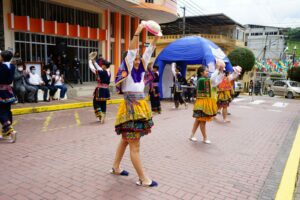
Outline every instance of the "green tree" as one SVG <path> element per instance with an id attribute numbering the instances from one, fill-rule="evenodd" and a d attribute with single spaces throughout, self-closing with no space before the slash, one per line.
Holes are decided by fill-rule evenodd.
<path id="1" fill-rule="evenodd" d="M 288 32 L 289 40 L 300 40 L 300 28 L 293 28 L 295 29 L 290 29 Z"/>
<path id="2" fill-rule="evenodd" d="M 249 71 L 251 71 L 255 63 L 255 57 L 252 51 L 246 48 L 239 48 L 241 47 L 234 49 L 233 51 L 229 53 L 228 57 L 230 61 L 233 66 L 237 66 L 237 65 L 242 67 L 243 71 L 242 73 Z"/>

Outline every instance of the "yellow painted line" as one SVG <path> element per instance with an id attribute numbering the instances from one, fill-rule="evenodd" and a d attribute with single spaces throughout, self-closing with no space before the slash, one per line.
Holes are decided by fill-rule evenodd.
<path id="1" fill-rule="evenodd" d="M 18 120 L 14 120 L 12 126 L 15 126 L 18 122 Z"/>
<path id="2" fill-rule="evenodd" d="M 44 120 L 43 129 L 42 131 L 45 132 L 47 131 L 49 125 L 51 120 L 52 120 L 53 112 L 51 112 L 47 117 L 45 121 Z"/>
<path id="3" fill-rule="evenodd" d="M 299 165 L 300 155 L 300 126 L 299 124 L 298 128 L 293 145 L 288 158 L 281 180 L 278 190 L 276 194 L 275 200 L 292 200 L 293 198 L 296 183 L 297 179 L 297 174 Z"/>
<path id="4" fill-rule="evenodd" d="M 81 123 L 80 118 L 78 112 L 75 112 L 74 115 L 77 127 L 78 125 L 79 127 Z"/>
<path id="5" fill-rule="evenodd" d="M 73 109 L 88 107 L 92 107 L 93 104 L 92 101 L 90 101 L 88 102 L 71 103 L 65 104 L 61 104 L 45 106 L 30 107 L 24 108 L 18 108 L 12 109 L 13 116 L 14 115 L 19 115 L 35 113 L 47 112 L 54 111 L 62 110 Z M 115 99 L 109 100 L 108 99 L 107 104 L 118 104 L 124 101 L 123 97 L 122 99 Z M 146 100 L 149 100 L 149 96 L 146 96 Z"/>
<path id="6" fill-rule="evenodd" d="M 54 128 L 46 130 L 49 131 L 47 132 L 60 130 L 62 129 L 66 129 L 68 127 L 57 127 L 59 128 Z"/>

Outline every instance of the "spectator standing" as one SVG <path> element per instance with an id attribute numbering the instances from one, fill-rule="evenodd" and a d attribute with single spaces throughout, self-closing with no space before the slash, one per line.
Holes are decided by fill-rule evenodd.
<path id="1" fill-rule="evenodd" d="M 75 83 L 78 84 L 78 79 L 80 82 L 80 84 L 82 84 L 82 80 L 80 70 L 80 64 L 81 66 L 80 60 L 76 57 L 75 56 L 73 63 L 74 71 Z M 98 65 L 101 66 L 103 65 Z"/>
<path id="2" fill-rule="evenodd" d="M 20 65 L 22 63 L 22 59 L 19 52 L 15 52 L 15 54 L 14 55 L 11 63 L 15 65 L 16 67 L 16 65 Z"/>
<path id="3" fill-rule="evenodd" d="M 249 96 L 252 96 L 253 95 L 253 91 L 254 87 L 253 84 L 253 80 L 250 80 L 249 87 L 248 93 L 249 91 Z"/>
<path id="4" fill-rule="evenodd" d="M 185 96 L 185 100 L 189 102 L 191 102 L 191 98 L 195 97 L 194 96 L 195 87 L 192 77 L 187 84 L 187 86 L 186 90 L 184 94 Z"/>
<path id="5" fill-rule="evenodd" d="M 196 87 L 197 83 L 197 77 L 194 73 L 194 75 L 192 75 L 191 80 L 193 82 L 190 82 L 192 85 Z"/>
<path id="6" fill-rule="evenodd" d="M 50 99 L 55 100 L 54 97 L 55 94 L 57 90 L 57 88 L 55 88 L 53 80 L 51 75 L 51 71 L 48 67 L 46 70 L 46 73 L 42 75 L 42 79 L 45 84 L 45 85 L 49 90 Z"/>
<path id="7" fill-rule="evenodd" d="M 63 75 L 66 80 L 70 80 L 67 78 L 69 78 L 68 74 L 69 75 L 68 71 L 69 73 L 68 64 L 68 60 L 67 55 L 64 51 L 62 54 L 61 61 L 61 69 L 60 73 Z"/>
<path id="8" fill-rule="evenodd" d="M 53 55 L 51 53 L 47 59 L 47 64 L 50 69 L 51 73 L 55 73 L 56 69 L 57 71 L 57 66 L 54 61 L 53 59 Z"/>
<path id="9" fill-rule="evenodd" d="M 172 69 L 173 77 L 174 85 L 173 83 L 174 99 L 175 106 L 174 108 L 178 109 L 178 108 L 180 104 L 184 104 L 185 106 L 185 108 L 187 108 L 187 104 L 184 100 L 182 96 L 183 90 L 181 86 L 182 85 L 184 85 L 184 78 L 181 73 L 180 70 L 181 68 L 179 66 L 175 66 L 178 65 L 174 62 L 173 64 L 172 62 Z"/>
<path id="10" fill-rule="evenodd" d="M 30 85 L 36 88 L 35 99 L 36 103 L 38 100 L 37 96 L 38 92 L 38 88 L 39 89 L 43 90 L 44 93 L 43 98 L 44 101 L 48 101 L 48 88 L 46 87 L 44 82 L 42 81 L 41 76 L 36 73 L 36 68 L 33 66 L 31 66 L 30 69 L 30 73 L 28 75 L 28 81 Z"/>
<path id="11" fill-rule="evenodd" d="M 60 70 L 56 70 L 56 71 L 55 75 L 53 75 L 52 79 L 53 77 L 54 86 L 56 89 L 60 89 L 61 90 L 60 93 L 60 99 L 64 99 L 65 95 L 67 91 L 67 88 L 64 83 L 64 76 L 60 74 Z"/>

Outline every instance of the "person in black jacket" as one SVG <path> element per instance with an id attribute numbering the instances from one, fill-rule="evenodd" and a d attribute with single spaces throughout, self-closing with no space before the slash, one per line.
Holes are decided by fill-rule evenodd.
<path id="1" fill-rule="evenodd" d="M 82 80 L 80 70 L 80 64 L 81 66 L 80 60 L 76 57 L 75 57 L 73 62 L 74 74 L 75 80 L 75 84 L 78 84 L 78 79 L 80 82 L 80 84 L 82 84 Z"/>
<path id="2" fill-rule="evenodd" d="M 16 138 L 16 131 L 13 129 L 12 124 L 13 122 L 13 118 L 11 110 L 11 104 L 16 101 L 16 99 L 12 89 L 11 85 L 13 82 L 15 70 L 15 65 L 11 64 L 10 62 L 13 56 L 12 52 L 8 51 L 2 51 L 0 54 L 0 122 L 2 126 L 2 134 L 1 139 L 4 139 L 10 142 L 15 142 Z"/>
<path id="3" fill-rule="evenodd" d="M 45 84 L 45 85 L 49 90 L 50 99 L 55 100 L 57 99 L 54 99 L 54 96 L 57 90 L 58 89 L 54 87 L 53 78 L 52 80 L 51 70 L 48 68 L 47 68 L 45 73 L 42 75 L 42 79 Z"/>

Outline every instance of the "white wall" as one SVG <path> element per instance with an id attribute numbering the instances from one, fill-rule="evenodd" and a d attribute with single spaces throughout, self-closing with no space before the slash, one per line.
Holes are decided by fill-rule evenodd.
<path id="1" fill-rule="evenodd" d="M 280 59 L 283 51 L 285 47 L 285 36 L 283 35 L 279 35 L 279 30 L 281 29 L 274 27 L 266 27 L 262 28 L 253 28 L 247 29 L 247 33 L 249 34 L 247 40 L 247 47 L 252 50 L 255 55 L 256 58 L 261 59 L 263 58 L 264 54 L 264 48 L 266 45 L 265 58 L 266 59 Z M 266 35 L 271 32 L 277 32 L 277 35 Z"/>

